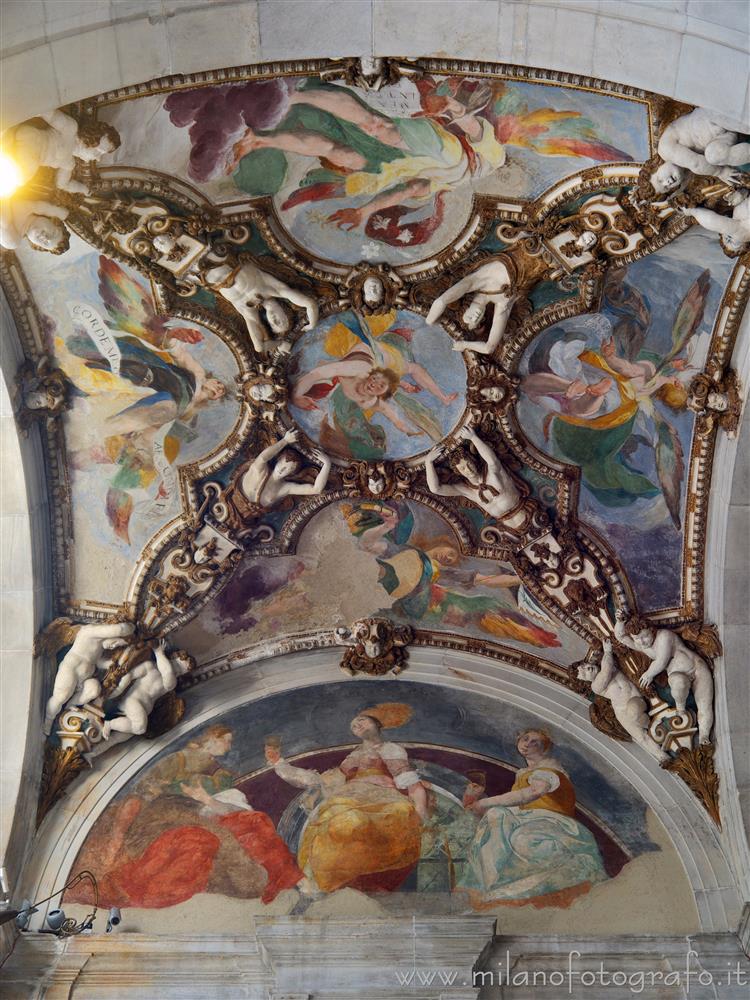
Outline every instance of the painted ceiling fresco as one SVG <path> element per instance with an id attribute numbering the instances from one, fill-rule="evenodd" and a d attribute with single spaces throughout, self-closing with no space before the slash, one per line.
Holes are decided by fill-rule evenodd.
<path id="1" fill-rule="evenodd" d="M 688 145 L 701 112 L 642 91 L 548 74 L 393 60 L 374 78 L 355 60 L 171 79 L 96 98 L 15 127 L 12 143 L 27 184 L 3 204 L 2 279 L 27 356 L 15 384 L 19 425 L 42 440 L 52 493 L 57 616 L 39 638 L 38 649 L 56 665 L 46 713 L 47 753 L 40 820 L 84 767 L 104 768 L 115 744 L 163 735 L 190 711 L 191 689 L 223 671 L 253 671 L 253 661 L 296 650 L 323 650 L 354 679 L 246 704 L 168 747 L 124 788 L 95 824 L 78 860 L 97 872 L 103 903 L 149 911 L 184 907 L 205 893 L 250 905 L 252 913 L 461 912 L 510 904 L 598 915 L 610 912 L 619 884 L 638 885 L 676 863 L 654 818 L 614 774 L 595 768 L 559 731 L 550 738 L 536 718 L 460 692 L 396 681 L 414 645 L 437 646 L 458 668 L 466 651 L 561 684 L 582 698 L 596 727 L 614 740 L 628 740 L 687 783 L 715 822 L 719 818 L 713 765 L 711 660 L 722 648 L 715 629 L 703 619 L 705 536 L 715 440 L 737 428 L 741 399 L 731 357 L 750 283 L 744 222 L 747 146 L 709 121 L 728 157 L 691 174 L 677 162 L 665 184 L 655 149 L 667 130 Z"/>

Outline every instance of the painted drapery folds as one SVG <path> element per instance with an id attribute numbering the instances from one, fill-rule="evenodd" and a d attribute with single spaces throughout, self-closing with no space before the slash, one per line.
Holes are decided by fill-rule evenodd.
<path id="1" fill-rule="evenodd" d="M 304 689 L 241 707 L 188 735 L 136 775 L 97 820 L 75 863 L 95 871 L 103 904 L 133 907 L 135 919 L 149 921 L 148 911 L 159 910 L 163 921 L 178 920 L 209 895 L 215 908 L 225 899 L 243 900 L 247 913 L 299 913 L 311 918 L 322 915 L 474 912 L 506 906 L 525 909 L 529 921 L 544 921 L 550 912 L 565 910 L 596 913 L 616 900 L 618 880 L 639 883 L 657 857 L 673 878 L 676 859 L 635 795 L 616 775 L 593 765 L 582 749 L 554 744 L 551 734 L 524 724 L 532 717 L 497 706 L 481 696 L 392 680 L 364 687 L 344 683 Z M 68 902 L 89 902 L 85 887 L 69 894 Z"/>
<path id="2" fill-rule="evenodd" d="M 22 429 L 41 436 L 54 495 L 56 614 L 37 646 L 56 665 L 56 694 L 46 692 L 48 738 L 40 819 L 88 762 L 98 769 L 143 736 L 160 737 L 190 713 L 190 689 L 223 672 L 294 649 L 321 649 L 390 685 L 414 644 L 440 648 L 460 678 L 462 651 L 538 674 L 586 699 L 593 724 L 684 777 L 714 820 L 719 820 L 711 738 L 712 663 L 722 644 L 703 614 L 704 552 L 714 442 L 737 427 L 744 388 L 730 367 L 748 287 L 741 143 L 718 132 L 703 174 L 683 165 L 678 142 L 660 172 L 652 155 L 666 125 L 674 137 L 692 128 L 688 109 L 631 88 L 495 67 L 389 62 L 377 88 L 346 60 L 221 72 L 104 95 L 17 127 L 10 139 L 24 155 L 25 187 L 3 203 L 2 278 L 27 353 L 13 400 Z M 444 912 L 509 904 L 555 910 L 603 893 L 640 854 L 597 807 L 597 793 L 566 756 L 565 732 L 549 737 L 538 719 L 522 720 L 542 749 L 501 734 L 504 748 L 427 736 L 427 710 L 401 688 L 398 695 L 348 701 L 353 732 L 322 732 L 302 741 L 292 722 L 280 724 L 282 756 L 247 742 L 237 718 L 168 748 L 103 814 L 85 849 L 109 903 L 149 910 L 187 905 L 201 893 L 312 912 L 341 892 L 396 907 L 409 895 L 440 897 Z M 388 659 L 383 636 L 396 634 L 399 653 Z"/>

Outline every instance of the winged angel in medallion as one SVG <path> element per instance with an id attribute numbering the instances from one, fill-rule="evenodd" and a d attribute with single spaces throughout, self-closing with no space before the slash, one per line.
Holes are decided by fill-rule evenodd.
<path id="1" fill-rule="evenodd" d="M 605 288 L 604 304 L 617 318 L 612 329 L 606 317 L 594 317 L 612 331 L 598 349 L 592 349 L 576 332 L 551 342 L 542 342 L 530 358 L 529 373 L 522 382 L 522 389 L 530 399 L 550 410 L 544 421 L 544 440 L 552 440 L 556 455 L 581 467 L 582 482 L 606 508 L 626 507 L 637 500 L 663 496 L 673 524 L 679 531 L 681 524 L 681 484 L 685 469 L 683 445 L 668 413 L 685 411 L 689 392 L 679 376 L 689 369 L 691 342 L 702 321 L 710 285 L 710 271 L 703 271 L 687 291 L 673 318 L 670 349 L 663 357 L 649 352 L 644 343 L 652 320 L 648 298 L 623 281 L 624 271 L 612 273 Z M 651 454 L 657 482 L 636 467 L 636 453 L 642 449 Z"/>
<path id="2" fill-rule="evenodd" d="M 330 330 L 325 339 L 325 353 L 336 360 L 318 365 L 294 381 L 291 403 L 302 410 L 318 410 L 322 401 L 327 399 L 328 411 L 322 418 L 320 427 L 321 443 L 326 450 L 340 456 L 372 460 L 384 459 L 387 449 L 387 428 L 373 422 L 373 417 L 378 413 L 395 428 L 410 437 L 426 437 L 434 442 L 442 440 L 444 432 L 434 410 L 411 396 L 423 390 L 445 407 L 456 401 L 457 392 L 445 393 L 424 367 L 415 360 L 411 346 L 413 330 L 406 326 L 396 326 L 396 311 L 369 317 L 359 317 L 350 310 Z"/>
<path id="3" fill-rule="evenodd" d="M 190 349 L 204 340 L 199 330 L 175 325 L 175 321 L 157 314 L 147 288 L 130 278 L 119 265 L 103 256 L 99 258 L 99 294 L 112 329 L 99 323 L 96 340 L 84 326 L 77 323 L 75 332 L 59 345 L 64 367 L 77 386 L 90 396 L 109 396 L 128 403 L 104 419 L 105 436 L 99 445 L 76 452 L 74 462 L 80 470 L 100 464 L 115 467 L 106 494 L 106 516 L 116 536 L 130 545 L 130 521 L 137 503 L 165 507 L 175 486 L 172 468 L 184 443 L 197 439 L 197 426 L 201 409 L 226 397 L 226 384 L 205 370 Z"/>
<path id="4" fill-rule="evenodd" d="M 345 229 L 363 229 L 368 237 L 395 247 L 424 244 L 442 223 L 444 194 L 462 183 L 486 177 L 505 164 L 507 145 L 527 148 L 543 156 L 583 157 L 596 161 L 631 160 L 628 154 L 602 141 L 593 122 L 576 111 L 547 108 L 530 109 L 519 88 L 505 82 L 426 75 L 416 81 L 419 109 L 404 117 L 371 108 L 355 90 L 313 78 L 269 80 L 175 92 L 164 103 L 173 125 L 190 128 L 191 150 L 188 172 L 192 179 L 202 181 L 231 173 L 237 186 L 251 196 L 286 194 L 282 211 L 309 202 L 338 201 L 342 206 L 327 216 L 327 222 Z M 290 190 L 288 184 L 300 156 L 318 161 Z M 404 220 L 424 205 L 429 211 L 417 220 Z"/>

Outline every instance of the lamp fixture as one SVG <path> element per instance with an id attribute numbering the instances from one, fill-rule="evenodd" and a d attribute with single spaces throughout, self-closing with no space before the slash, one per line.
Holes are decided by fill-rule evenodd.
<path id="1" fill-rule="evenodd" d="M 94 894 L 94 904 L 93 911 L 85 916 L 80 923 L 76 922 L 75 918 L 67 917 L 61 908 L 51 910 L 47 916 L 46 922 L 48 929 L 60 937 L 72 936 L 92 929 L 99 903 L 98 886 L 95 876 L 88 870 L 82 870 L 60 889 L 53 892 L 49 897 L 29 904 L 25 899 L 21 909 L 17 910 L 12 908 L 0 910 L 0 925 L 15 919 L 20 929 L 25 929 L 31 914 L 37 911 L 39 906 L 78 884 L 86 878 L 91 882 Z"/>

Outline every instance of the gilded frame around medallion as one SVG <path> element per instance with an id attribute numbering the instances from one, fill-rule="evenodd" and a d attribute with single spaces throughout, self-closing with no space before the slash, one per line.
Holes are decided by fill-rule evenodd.
<path id="1" fill-rule="evenodd" d="M 96 191 L 141 191 L 168 198 L 188 214 L 210 215 L 221 225 L 253 222 L 269 249 L 295 272 L 310 278 L 326 302 L 324 312 L 334 311 L 335 291 L 343 286 L 352 266 L 325 260 L 307 252 L 283 227 L 270 198 L 247 199 L 214 205 L 188 182 L 151 170 L 104 166 L 96 174 Z M 590 167 L 554 185 L 531 202 L 473 194 L 473 208 L 462 232 L 438 252 L 428 258 L 392 267 L 414 293 L 432 279 L 473 265 L 472 252 L 497 220 L 541 222 L 568 200 L 605 187 L 633 185 L 638 169 L 631 164 L 611 164 L 604 167 Z M 685 539 L 689 534 L 698 541 L 695 549 L 683 544 L 683 605 L 658 611 L 652 616 L 673 625 L 701 617 L 707 495 L 710 485 L 715 433 L 698 441 L 694 434 L 687 480 Z M 458 74 L 577 89 L 633 101 L 646 107 L 651 154 L 662 119 L 670 114 L 669 101 L 643 90 L 571 74 L 465 60 L 425 59 L 414 63 L 423 71 L 440 75 Z M 142 550 L 121 608 L 133 612 L 139 607 L 142 585 L 165 549 L 199 507 L 195 484 L 230 464 L 250 438 L 249 410 L 243 406 L 233 431 L 209 456 L 179 468 L 182 513 L 158 531 Z M 140 97 L 189 88 L 270 78 L 282 75 L 303 76 L 335 71 L 342 61 L 321 59 L 267 64 L 166 78 L 105 93 L 78 103 L 77 110 L 96 116 L 99 109 Z M 59 601 L 73 612 L 99 614 L 115 606 L 69 599 L 71 499 L 60 424 L 47 428 L 46 457 L 56 492 L 56 582 Z M 597 277 L 582 271 L 577 296 L 542 308 L 519 326 L 501 346 L 496 359 L 512 375 L 527 345 L 544 330 L 563 319 L 590 311 L 598 302 Z M 510 449 L 519 459 L 558 482 L 559 513 L 580 529 L 577 512 L 579 477 L 576 468 L 552 460 L 528 441 L 513 412 L 503 415 L 498 426 Z M 207 327 L 231 347 L 242 373 L 251 363 L 252 353 L 237 329 L 208 310 L 177 298 L 161 286 L 154 286 L 155 298 L 164 312 Z M 708 353 L 724 365 L 729 361 L 750 284 L 745 266 L 738 262 L 724 296 Z M 32 354 L 43 349 L 38 315 L 29 320 L 29 290 L 17 261 L 4 263 L 3 276 L 16 320 Z M 688 228 L 688 221 L 675 215 L 663 232 L 619 260 L 627 264 L 668 244 Z M 301 506 L 290 521 L 289 540 L 280 544 L 288 552 L 311 516 L 338 496 L 335 490 L 317 502 Z M 621 593 L 634 603 L 622 565 L 590 529 L 584 529 L 606 562 L 609 581 L 620 580 Z M 425 314 L 412 293 L 408 308 Z M 419 469 L 421 455 L 405 463 Z M 122 255 L 121 261 L 137 268 L 139 263 Z M 425 495 L 414 494 L 414 499 L 425 503 Z"/>

